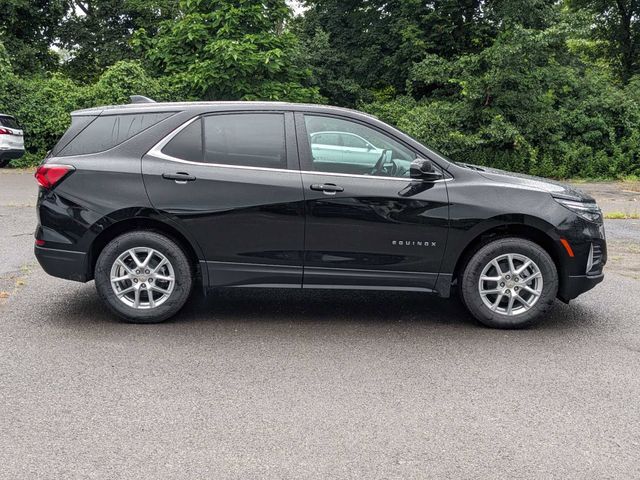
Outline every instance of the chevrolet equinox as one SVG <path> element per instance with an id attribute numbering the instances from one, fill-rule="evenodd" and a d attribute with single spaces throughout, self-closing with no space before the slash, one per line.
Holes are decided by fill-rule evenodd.
<path id="1" fill-rule="evenodd" d="M 249 287 L 324 289 L 364 289 L 434 293 L 444 298 L 458 291 L 466 308 L 482 323 L 491 327 L 514 328 L 530 325 L 541 318 L 557 297 L 566 303 L 601 282 L 607 255 L 602 215 L 594 199 L 571 187 L 544 179 L 450 161 L 400 131 L 366 114 L 330 106 L 249 102 L 157 103 L 139 96 L 129 105 L 94 108 L 73 112 L 71 126 L 36 171 L 39 188 L 35 255 L 45 271 L 54 276 L 82 282 L 94 279 L 99 296 L 113 313 L 130 322 L 148 323 L 164 321 L 179 312 L 194 288 Z"/>

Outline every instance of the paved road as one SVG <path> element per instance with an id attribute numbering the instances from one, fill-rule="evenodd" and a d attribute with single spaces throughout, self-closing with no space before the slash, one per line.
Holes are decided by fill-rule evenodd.
<path id="1" fill-rule="evenodd" d="M 195 298 L 178 320 L 162 325 L 141 326 L 118 323 L 100 306 L 93 287 L 50 278 L 31 265 L 31 234 L 35 220 L 32 207 L 20 207 L 34 202 L 30 178 L 12 173 L 0 174 L 0 254 L 5 291 L 11 276 L 11 293 L 0 305 L 0 478 L 99 478 L 237 478 L 404 478 L 640 478 L 640 281 L 612 272 L 601 286 L 568 306 L 558 302 L 542 324 L 533 330 L 508 332 L 479 328 L 457 303 L 413 294 L 251 291 L 233 291 Z"/>
<path id="2" fill-rule="evenodd" d="M 590 194 L 597 199 L 600 206 L 605 213 L 623 213 L 629 216 L 636 216 L 640 215 L 640 182 L 636 181 L 629 181 L 627 182 L 604 182 L 582 183 L 575 183 L 574 186 Z"/>

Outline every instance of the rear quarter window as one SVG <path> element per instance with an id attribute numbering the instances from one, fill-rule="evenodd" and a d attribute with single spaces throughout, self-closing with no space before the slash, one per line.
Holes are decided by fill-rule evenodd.
<path id="1" fill-rule="evenodd" d="M 174 114 L 174 112 L 130 114 L 99 116 L 85 127 L 56 154 L 60 156 L 66 156 L 96 153 L 108 150 L 120 144 Z"/>
<path id="2" fill-rule="evenodd" d="M 66 131 L 51 151 L 51 155 L 58 156 L 63 148 L 85 128 L 89 124 L 97 117 L 95 116 L 79 116 L 75 115 L 77 116 L 72 116 L 72 122 L 70 127 Z"/>

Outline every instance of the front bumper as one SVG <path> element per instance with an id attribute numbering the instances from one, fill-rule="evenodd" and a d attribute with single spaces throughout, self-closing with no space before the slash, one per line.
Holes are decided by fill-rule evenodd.
<path id="1" fill-rule="evenodd" d="M 88 267 L 88 255 L 83 252 L 69 251 L 35 246 L 35 255 L 39 263 L 45 271 L 47 273 L 52 276 L 75 281 L 84 282 L 91 280 Z"/>
<path id="2" fill-rule="evenodd" d="M 589 290 L 590 290 L 603 281 L 604 277 L 604 273 L 600 273 L 596 275 L 571 276 L 567 277 L 561 284 L 561 286 L 558 292 L 558 298 L 562 301 L 566 303 Z"/>

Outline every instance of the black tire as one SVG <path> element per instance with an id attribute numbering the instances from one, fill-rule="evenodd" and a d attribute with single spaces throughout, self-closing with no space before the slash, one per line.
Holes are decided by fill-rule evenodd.
<path id="1" fill-rule="evenodd" d="M 11 160 L 7 159 L 4 160 L 0 159 L 0 168 L 3 168 L 9 164 Z"/>
<path id="2" fill-rule="evenodd" d="M 193 285 L 193 267 L 184 251 L 171 239 L 161 234 L 150 231 L 135 231 L 118 236 L 105 246 L 98 258 L 95 270 L 95 282 L 98 295 L 111 311 L 124 320 L 131 323 L 158 323 L 166 320 L 175 315 L 185 304 L 191 293 Z M 153 308 L 143 309 L 138 309 L 128 305 L 119 299 L 111 285 L 111 271 L 112 267 L 121 254 L 132 248 L 151 248 L 165 256 L 172 266 L 175 277 L 175 283 L 170 295 L 162 304 Z"/>
<path id="3" fill-rule="evenodd" d="M 460 282 L 460 292 L 464 304 L 471 314 L 484 325 L 494 328 L 508 329 L 523 328 L 530 326 L 539 321 L 552 305 L 556 297 L 558 288 L 558 273 L 554 262 L 547 252 L 539 245 L 523 238 L 509 237 L 495 240 L 481 247 L 473 254 L 464 268 Z M 485 267 L 493 260 L 505 254 L 516 254 L 523 255 L 535 262 L 542 276 L 542 291 L 538 299 L 529 310 L 516 315 L 509 315 L 500 312 L 494 311 L 484 303 L 479 289 L 480 277 Z M 504 301 L 508 303 L 508 295 Z"/>

